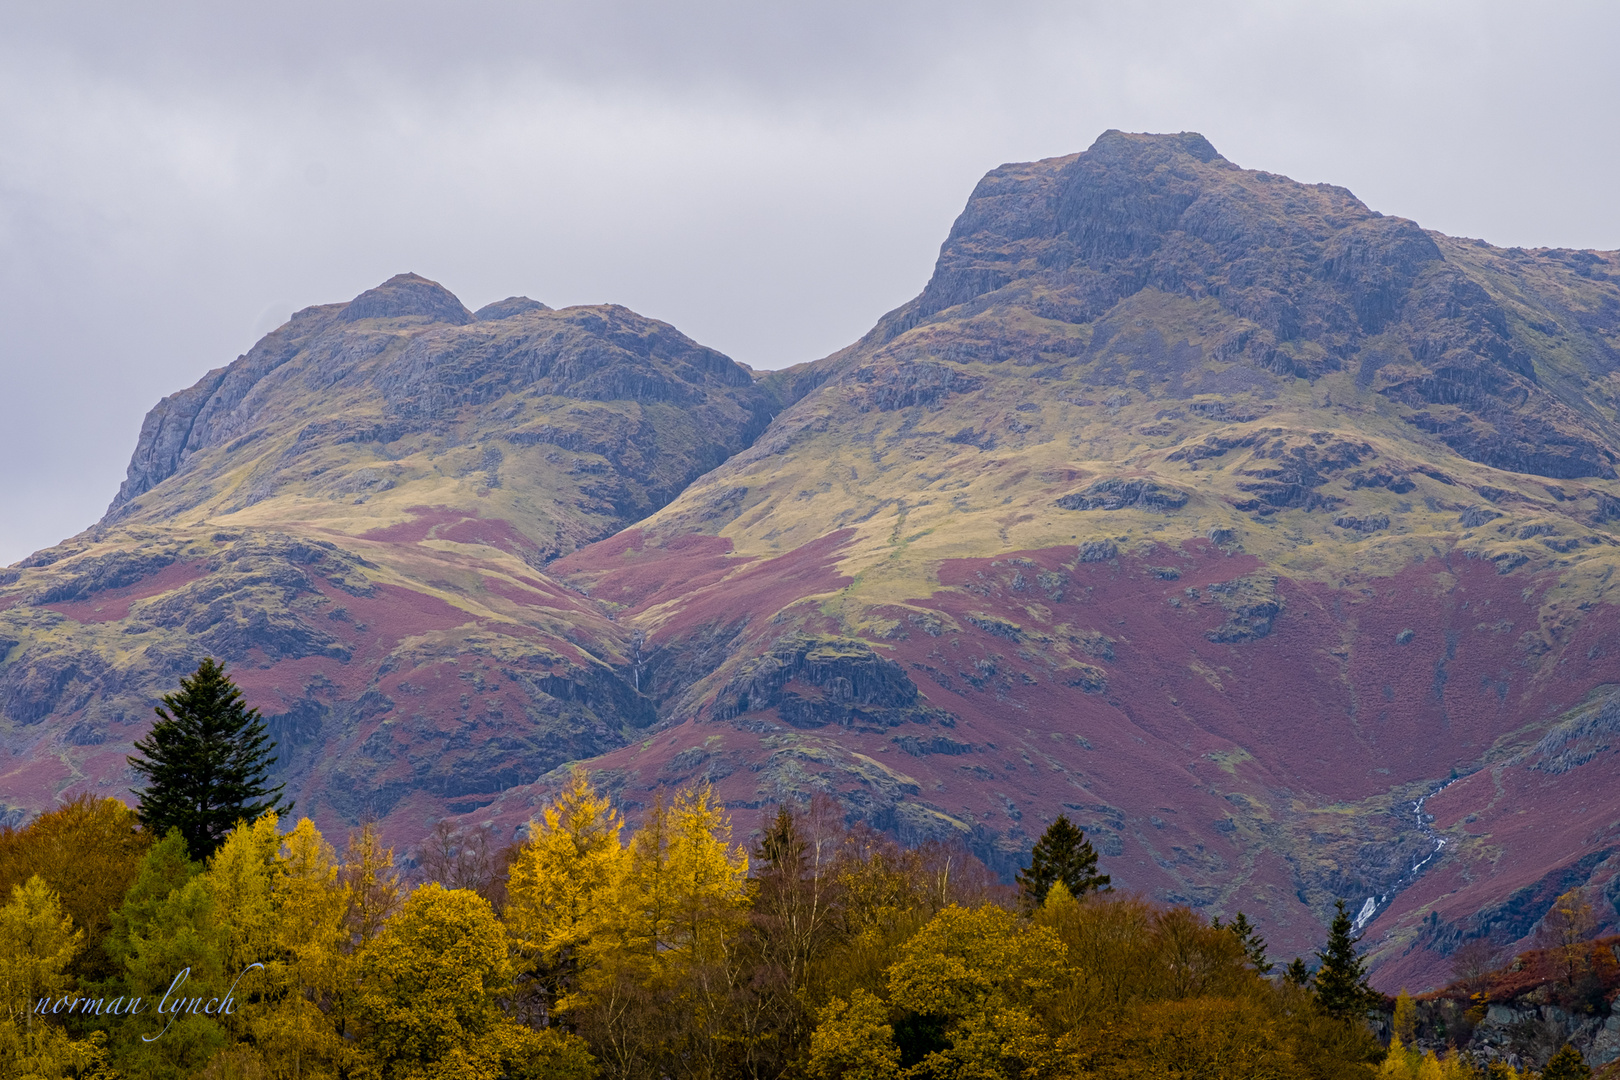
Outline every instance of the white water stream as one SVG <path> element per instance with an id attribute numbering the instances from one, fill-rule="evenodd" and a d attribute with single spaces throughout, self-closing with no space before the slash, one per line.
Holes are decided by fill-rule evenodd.
<path id="1" fill-rule="evenodd" d="M 1434 844 L 1427 856 L 1413 864 L 1409 871 L 1400 878 L 1391 892 L 1377 896 L 1368 896 L 1365 900 L 1353 922 L 1353 931 L 1359 933 L 1391 898 L 1414 880 L 1426 865 L 1436 857 L 1446 845 L 1446 840 L 1430 828 L 1424 816 L 1424 805 L 1428 799 L 1439 794 L 1462 777 L 1455 777 L 1413 803 L 1413 811 L 1416 825 L 1420 834 Z"/>

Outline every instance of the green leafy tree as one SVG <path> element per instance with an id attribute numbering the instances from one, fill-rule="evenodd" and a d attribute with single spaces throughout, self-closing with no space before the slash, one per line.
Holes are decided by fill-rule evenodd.
<path id="1" fill-rule="evenodd" d="M 1349 1018 L 1357 1015 L 1369 1007 L 1376 995 L 1367 984 L 1365 963 L 1355 949 L 1360 937 L 1353 936 L 1353 925 L 1343 899 L 1336 901 L 1336 915 L 1331 925 L 1326 951 L 1317 953 L 1320 964 L 1315 976 L 1315 987 L 1318 1000 L 1325 1012 L 1336 1018 Z"/>
<path id="2" fill-rule="evenodd" d="M 155 710 L 160 719 L 144 739 L 133 744 L 140 755 L 129 757 L 130 765 L 148 781 L 139 795 L 138 815 L 144 828 L 158 837 L 175 827 L 185 839 L 191 858 L 201 862 L 211 856 L 237 821 L 253 821 L 267 812 L 289 813 L 293 803 L 281 800 L 282 785 L 268 787 L 267 772 L 277 760 L 257 710 L 246 707 L 241 691 L 213 658 L 204 658 L 192 678 L 181 677 L 181 691 L 167 695 Z"/>
<path id="3" fill-rule="evenodd" d="M 1088 892 L 1108 888 L 1111 876 L 1098 873 L 1098 856 L 1082 830 L 1071 823 L 1066 815 L 1059 815 L 1036 842 L 1032 850 L 1030 867 L 1018 873 L 1017 878 L 1024 902 L 1031 909 L 1039 908 L 1045 901 L 1047 894 L 1055 883 L 1062 882 L 1073 897 L 1080 898 Z"/>
<path id="4" fill-rule="evenodd" d="M 1548 1062 L 1541 1075 L 1542 1080 L 1590 1080 L 1593 1074 L 1591 1068 L 1587 1065 L 1579 1051 L 1567 1042 Z"/>

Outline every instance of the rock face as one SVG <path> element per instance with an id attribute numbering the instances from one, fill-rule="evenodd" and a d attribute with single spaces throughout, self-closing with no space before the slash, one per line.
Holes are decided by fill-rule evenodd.
<path id="1" fill-rule="evenodd" d="M 1431 986 L 1470 937 L 1504 949 L 1528 937 L 1559 891 L 1585 884 L 1612 925 L 1620 856 L 1620 760 L 1605 702 L 1620 677 L 1608 583 L 1620 555 L 1615 372 L 1620 369 L 1620 255 L 1499 249 L 1377 214 L 1343 189 L 1238 168 L 1198 136 L 1105 134 L 1084 154 L 994 169 L 975 190 L 922 293 L 833 357 L 761 377 L 659 323 L 612 306 L 556 310 L 519 296 L 471 312 L 435 283 L 404 274 L 346 304 L 311 308 L 147 417 L 125 484 L 100 525 L 0 575 L 0 739 L 12 753 L 0 797 L 20 817 L 67 793 L 127 787 L 123 758 L 158 696 L 206 650 L 228 661 L 276 732 L 299 805 L 332 826 L 374 813 L 406 844 L 442 815 L 518 830 L 568 763 L 585 759 L 632 813 L 660 786 L 707 778 L 737 812 L 825 789 L 857 816 L 909 839 L 958 838 L 1006 873 L 1059 811 L 1086 827 L 1118 885 L 1257 921 L 1279 955 L 1316 948 L 1335 897 L 1362 911 L 1381 985 Z"/>

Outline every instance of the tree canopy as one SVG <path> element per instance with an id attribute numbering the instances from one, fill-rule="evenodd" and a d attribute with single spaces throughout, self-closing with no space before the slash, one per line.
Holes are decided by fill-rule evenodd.
<path id="1" fill-rule="evenodd" d="M 179 691 L 163 696 L 163 705 L 154 709 L 160 719 L 146 737 L 134 743 L 139 755 L 128 758 L 132 768 L 146 779 L 146 786 L 139 792 L 138 818 L 149 833 L 160 836 L 173 827 L 181 832 L 193 860 L 207 860 L 238 821 L 251 821 L 268 812 L 288 814 L 293 805 L 280 797 L 284 785 L 268 786 L 268 770 L 278 761 L 257 710 L 247 707 L 240 690 L 217 661 L 205 657 L 192 677 L 181 677 Z"/>
<path id="2" fill-rule="evenodd" d="M 1111 876 L 1098 873 L 1098 855 L 1082 830 L 1074 825 L 1065 815 L 1059 815 L 1036 842 L 1032 849 L 1030 866 L 1018 873 L 1017 878 L 1025 902 L 1031 909 L 1043 905 L 1054 883 L 1061 882 L 1072 897 L 1109 887 Z"/>

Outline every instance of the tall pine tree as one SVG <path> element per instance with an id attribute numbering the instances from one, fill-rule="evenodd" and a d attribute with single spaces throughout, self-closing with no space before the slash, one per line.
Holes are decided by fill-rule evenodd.
<path id="1" fill-rule="evenodd" d="M 1024 902 L 1032 908 L 1040 908 L 1053 885 L 1061 880 L 1072 896 L 1079 898 L 1089 891 L 1100 890 L 1109 886 L 1111 877 L 1097 872 L 1098 856 L 1082 830 L 1071 823 L 1065 815 L 1060 815 L 1045 831 L 1033 847 L 1030 866 L 1016 875 Z"/>
<path id="2" fill-rule="evenodd" d="M 1219 929 L 1226 929 L 1238 939 L 1248 960 L 1256 972 L 1263 977 L 1268 976 L 1276 966 L 1268 961 L 1267 954 L 1267 944 L 1264 938 L 1259 935 L 1257 930 L 1247 919 L 1245 914 L 1240 911 L 1232 923 L 1223 925 L 1218 916 L 1212 919 L 1212 927 Z"/>
<path id="3" fill-rule="evenodd" d="M 1336 916 L 1332 923 L 1326 951 L 1317 953 L 1320 964 L 1314 978 L 1317 999 L 1326 1013 L 1337 1018 L 1349 1018 L 1363 1013 L 1378 996 L 1366 982 L 1366 965 L 1355 949 L 1360 937 L 1353 936 L 1353 925 L 1344 901 L 1336 900 Z"/>
<path id="4" fill-rule="evenodd" d="M 246 707 L 241 691 L 213 658 L 205 658 L 193 676 L 181 679 L 179 692 L 163 696 L 164 705 L 154 709 L 160 718 L 145 738 L 133 744 L 141 756 L 129 758 L 130 766 L 147 780 L 145 789 L 139 792 L 138 816 L 144 828 L 158 837 L 178 828 L 193 860 L 205 861 L 239 820 L 250 821 L 271 810 L 286 815 L 293 805 L 280 799 L 283 785 L 268 787 L 267 772 L 277 760 L 257 710 Z"/>

